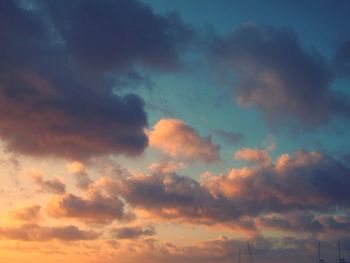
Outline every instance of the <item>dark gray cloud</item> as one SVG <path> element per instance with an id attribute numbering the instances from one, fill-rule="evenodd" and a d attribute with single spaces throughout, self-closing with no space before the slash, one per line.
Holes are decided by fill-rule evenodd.
<path id="1" fill-rule="evenodd" d="M 55 197 L 51 200 L 47 208 L 49 214 L 54 217 L 60 218 L 72 218 L 80 220 L 84 222 L 92 223 L 105 224 L 110 223 L 115 220 L 123 220 L 128 221 L 134 219 L 135 215 L 127 211 L 124 204 L 122 200 L 115 196 L 107 196 L 96 192 L 91 194 L 86 198 L 81 197 L 73 194 L 67 194 Z"/>
<path id="2" fill-rule="evenodd" d="M 142 236 L 152 236 L 156 234 L 155 228 L 153 226 L 149 226 L 144 228 L 140 227 L 127 227 L 115 228 L 110 231 L 111 236 L 116 238 L 119 239 L 134 239 L 138 238 Z"/>
<path id="3" fill-rule="evenodd" d="M 234 91 L 237 102 L 244 106 L 252 106 L 260 110 L 269 124 L 287 124 L 292 121 L 305 126 L 314 127 L 326 122 L 334 115 L 342 115 L 349 116 L 349 99 L 344 95 L 331 89 L 330 85 L 332 80 L 330 63 L 315 51 L 309 51 L 303 48 L 294 31 L 288 28 L 280 29 L 269 27 L 260 27 L 252 25 L 246 25 L 239 28 L 228 36 L 215 38 L 210 48 L 212 62 L 221 75 L 235 81 Z"/>
<path id="4" fill-rule="evenodd" d="M 123 180 L 107 184 L 107 189 L 111 192 L 119 192 L 124 199 L 133 207 L 145 209 L 165 219 L 182 219 L 196 222 L 196 221 L 208 224 L 213 224 L 235 219 L 239 217 L 238 211 L 235 208 L 226 198 L 214 198 L 207 189 L 203 188 L 196 180 L 174 174 L 157 174 L 149 176 L 131 176 Z"/>
<path id="5" fill-rule="evenodd" d="M 257 223 L 263 228 L 270 228 L 276 230 L 295 232 L 311 233 L 315 236 L 320 237 L 324 239 L 328 239 L 335 236 L 341 237 L 347 234 L 350 229 L 350 218 L 347 216 L 342 214 L 342 212 L 338 211 L 332 215 L 319 215 L 309 211 L 293 211 L 282 215 L 262 216 L 257 219 Z"/>
<path id="6" fill-rule="evenodd" d="M 77 226 L 71 225 L 60 227 L 50 227 L 40 226 L 36 224 L 26 224 L 19 227 L 0 227 L 0 238 L 10 239 L 15 240 L 28 241 L 43 242 L 53 240 L 71 241 L 88 240 L 93 240 L 98 238 L 99 234 L 95 232 L 80 230 Z"/>
<path id="7" fill-rule="evenodd" d="M 75 174 L 76 182 L 76 187 L 80 189 L 85 190 L 90 186 L 93 181 L 89 178 L 88 174 L 84 172 L 79 173 Z"/>
<path id="8" fill-rule="evenodd" d="M 66 185 L 58 179 L 56 178 L 46 180 L 42 178 L 43 177 L 39 174 L 35 174 L 32 176 L 33 181 L 40 187 L 39 191 L 44 192 L 52 193 L 57 194 L 61 194 L 65 193 L 66 187 Z"/>
<path id="9" fill-rule="evenodd" d="M 136 63 L 139 64 L 158 68 L 162 70 L 176 66 L 179 62 L 178 57 L 178 50 L 185 45 L 192 36 L 193 32 L 184 25 L 175 13 L 164 16 L 157 15 L 145 4 L 139 1 L 121 0 L 116 1 L 110 0 L 99 1 L 87 0 L 83 0 L 73 1 L 66 0 L 62 1 L 47 1 L 43 2 L 49 14 L 51 20 L 73 56 L 83 63 L 93 68 L 111 69 L 115 68 L 120 69 L 128 68 Z"/>
<path id="10" fill-rule="evenodd" d="M 298 151 L 293 158 L 291 155 L 282 155 L 273 163 L 267 164 L 254 168 L 233 169 L 225 176 L 208 178 L 204 185 L 215 195 L 219 196 L 224 195 L 244 214 L 254 215 L 269 212 L 277 212 L 281 213 L 293 210 L 307 210 L 312 209 L 325 212 L 330 209 L 345 208 L 349 208 L 349 196 L 346 190 L 350 183 L 350 169 L 343 163 L 327 155 L 324 155 L 318 152 L 306 152 Z"/>
<path id="11" fill-rule="evenodd" d="M 143 101 L 135 94 L 116 95 L 119 88 L 125 88 L 125 79 L 129 78 L 130 72 L 137 72 L 136 67 L 146 67 L 152 69 L 174 69 L 180 62 L 179 51 L 192 34 L 176 15 L 158 16 L 147 6 L 136 1 L 33 1 L 18 5 L 19 1 L 4 0 L 0 4 L 0 17 L 2 26 L 0 28 L 0 57 L 0 136 L 6 143 L 8 149 L 15 152 L 40 156 L 52 155 L 72 159 L 82 159 L 94 156 L 110 154 L 139 155 L 147 145 L 147 138 L 143 130 L 148 124 Z M 123 86 L 119 83 L 124 78 Z"/>

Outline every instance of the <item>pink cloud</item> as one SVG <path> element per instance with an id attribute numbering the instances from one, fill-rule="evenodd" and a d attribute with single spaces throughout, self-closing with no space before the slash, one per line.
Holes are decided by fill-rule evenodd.
<path id="1" fill-rule="evenodd" d="M 258 149 L 244 148 L 240 150 L 235 152 L 234 154 L 234 158 L 237 160 L 244 160 L 256 163 L 270 163 L 271 161 L 271 159 L 268 151 L 264 149 Z"/>
<path id="2" fill-rule="evenodd" d="M 200 136 L 194 129 L 182 121 L 177 119 L 161 119 L 153 128 L 148 134 L 149 141 L 149 145 L 155 148 L 161 149 L 162 151 L 171 156 L 182 160 L 212 162 L 220 160 L 219 151 L 219 146 L 214 144 L 213 143 L 210 137 L 205 138 Z"/>

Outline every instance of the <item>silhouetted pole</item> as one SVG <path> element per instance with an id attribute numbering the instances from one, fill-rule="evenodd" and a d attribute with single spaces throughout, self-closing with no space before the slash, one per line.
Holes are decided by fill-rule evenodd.
<path id="1" fill-rule="evenodd" d="M 247 242 L 248 254 L 249 259 L 249 263 L 254 263 L 254 261 L 251 250 L 249 242 Z"/>
<path id="2" fill-rule="evenodd" d="M 320 242 L 318 242 L 318 263 L 322 262 L 321 261 L 321 259 L 320 252 L 321 254 L 320 249 Z"/>

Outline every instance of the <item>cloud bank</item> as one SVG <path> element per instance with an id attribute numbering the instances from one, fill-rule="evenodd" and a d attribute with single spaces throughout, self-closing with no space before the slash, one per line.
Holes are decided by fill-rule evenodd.
<path id="1" fill-rule="evenodd" d="M 79 160 L 101 155 L 118 154 L 133 156 L 141 154 L 147 145 L 147 138 L 143 131 L 147 124 L 147 118 L 142 99 L 133 93 L 118 96 L 118 80 L 130 71 L 137 71 L 136 67 L 146 67 L 152 70 L 175 70 L 181 62 L 179 53 L 191 37 L 192 31 L 180 21 L 176 14 L 165 16 L 157 15 L 146 5 L 137 1 L 37 1 L 20 5 L 18 1 L 5 0 L 0 2 L 0 15 L 3 26 L 0 30 L 0 54 L 2 58 L 0 65 L 0 138 L 5 141 L 8 149 L 14 152 L 39 156 L 53 156 Z"/>

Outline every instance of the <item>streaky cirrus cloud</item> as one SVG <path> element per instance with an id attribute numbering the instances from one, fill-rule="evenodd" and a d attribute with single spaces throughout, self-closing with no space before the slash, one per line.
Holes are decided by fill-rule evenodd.
<path id="1" fill-rule="evenodd" d="M 219 147 L 212 142 L 211 137 L 201 137 L 194 129 L 184 122 L 178 119 L 160 119 L 148 133 L 149 145 L 152 147 L 158 148 L 169 155 L 180 160 L 187 161 L 191 161 L 214 162 L 220 160 Z"/>
<path id="2" fill-rule="evenodd" d="M 234 89 L 235 97 L 238 103 L 243 106 L 252 106 L 260 110 L 267 121 L 270 125 L 295 123 L 308 127 L 315 127 L 327 122 L 334 116 L 342 116 L 349 117 L 349 97 L 330 88 L 333 80 L 331 72 L 331 63 L 315 51 L 310 51 L 304 48 L 293 29 L 258 26 L 249 24 L 240 27 L 227 36 L 215 36 L 210 46 L 210 56 L 211 60 L 220 74 L 230 79 L 234 78 L 236 83 Z"/>
<path id="3" fill-rule="evenodd" d="M 108 224 L 115 220 L 131 221 L 135 217 L 133 213 L 126 211 L 124 202 L 118 197 L 114 195 L 108 195 L 97 192 L 91 192 L 87 197 L 83 197 L 69 193 L 60 196 L 56 196 L 51 199 L 46 208 L 50 216 L 58 218 L 73 218 L 87 223 Z"/>
<path id="4" fill-rule="evenodd" d="M 25 224 L 18 227 L 0 227 L 0 237 L 8 239 L 25 241 L 42 242 L 54 240 L 67 241 L 92 240 L 97 239 L 101 234 L 91 231 L 81 230 L 77 227 L 73 225 L 61 226 L 50 227 L 46 226 L 42 226 L 35 224 Z"/>
<path id="5" fill-rule="evenodd" d="M 165 16 L 157 15 L 146 5 L 138 1 L 32 1 L 26 4 L 15 1 L 6 0 L 0 2 L 0 20 L 5 26 L 0 28 L 0 54 L 2 58 L 0 65 L 0 137 L 5 143 L 8 150 L 19 153 L 40 156 L 51 156 L 79 160 L 101 155 L 118 154 L 133 156 L 141 154 L 147 145 L 147 138 L 143 130 L 147 125 L 147 118 L 142 99 L 133 93 L 118 95 L 118 80 L 131 71 L 137 71 L 135 67 L 146 67 L 152 70 L 173 70 L 182 61 L 179 53 L 191 37 L 192 31 L 174 14 Z M 85 19 L 90 15 L 94 19 Z"/>
<path id="6" fill-rule="evenodd" d="M 110 235 L 115 238 L 120 239 L 136 239 L 142 236 L 152 236 L 156 234 L 155 228 L 154 226 L 150 226 L 144 227 L 134 226 L 136 227 L 124 227 L 114 228 L 110 230 Z"/>

